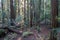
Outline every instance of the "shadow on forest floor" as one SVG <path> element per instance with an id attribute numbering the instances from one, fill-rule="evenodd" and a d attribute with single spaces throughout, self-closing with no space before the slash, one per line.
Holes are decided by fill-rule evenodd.
<path id="1" fill-rule="evenodd" d="M 39 31 L 39 34 L 37 30 L 32 30 L 29 32 L 33 32 L 33 35 L 30 35 L 26 37 L 22 37 L 21 35 L 14 33 L 8 33 L 4 38 L 0 38 L 0 40 L 48 40 L 50 35 L 49 36 L 50 30 L 46 29 L 47 28 L 42 28 L 40 32 Z"/>

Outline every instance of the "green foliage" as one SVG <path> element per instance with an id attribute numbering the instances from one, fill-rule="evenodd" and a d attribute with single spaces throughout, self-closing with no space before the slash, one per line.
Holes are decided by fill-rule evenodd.
<path id="1" fill-rule="evenodd" d="M 56 28 L 52 30 L 55 38 L 56 38 L 59 32 L 60 32 L 60 28 Z"/>
<path id="2" fill-rule="evenodd" d="M 22 16 L 20 16 L 22 15 L 18 16 L 15 20 L 17 23 L 21 21 L 22 21 Z"/>
<path id="3" fill-rule="evenodd" d="M 0 29 L 0 35 L 4 32 L 6 32 L 2 29 Z"/>
<path id="4" fill-rule="evenodd" d="M 56 18 L 58 19 L 58 22 L 60 22 L 60 17 Z"/>
<path id="5" fill-rule="evenodd" d="M 36 26 L 36 29 L 39 33 L 40 31 L 40 27 L 38 26 Z"/>
<path id="6" fill-rule="evenodd" d="M 5 35 L 5 30 L 4 29 L 0 29 L 0 37 L 1 37 Z"/>
<path id="7" fill-rule="evenodd" d="M 26 37 L 33 34 L 33 32 L 30 32 L 26 31 L 28 32 L 23 32 L 22 37 Z"/>

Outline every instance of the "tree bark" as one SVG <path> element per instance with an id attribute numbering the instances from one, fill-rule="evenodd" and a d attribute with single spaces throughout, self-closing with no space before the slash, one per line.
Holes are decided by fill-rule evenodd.
<path id="1" fill-rule="evenodd" d="M 10 4 L 11 14 L 10 13 L 11 19 L 14 19 L 15 21 L 16 14 L 14 12 L 13 1 L 14 0 L 10 0 Z"/>
<path id="2" fill-rule="evenodd" d="M 58 14 L 58 0 L 51 0 L 51 4 L 52 8 L 51 12 L 52 14 L 52 27 L 55 28 L 57 27 L 57 19 L 56 18 Z"/>
<path id="3" fill-rule="evenodd" d="M 10 12 L 11 10 L 10 15 L 11 25 L 14 25 L 13 21 L 12 20 L 12 19 L 15 20 L 16 16 L 14 9 L 13 2 L 13 0 L 10 0 Z"/>
<path id="4" fill-rule="evenodd" d="M 56 18 L 58 14 L 58 0 L 51 0 L 51 4 L 52 10 L 51 9 L 52 19 L 52 28 L 54 28 L 52 29 L 57 28 L 57 19 Z M 56 40 L 58 39 L 54 37 L 54 30 L 52 30 L 50 37 L 50 40 Z"/>

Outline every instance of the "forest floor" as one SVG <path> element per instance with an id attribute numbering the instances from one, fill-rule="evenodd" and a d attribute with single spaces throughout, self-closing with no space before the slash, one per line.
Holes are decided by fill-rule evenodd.
<path id="1" fill-rule="evenodd" d="M 4 38 L 0 38 L 0 40 L 48 40 L 50 35 L 49 32 L 50 34 L 50 30 L 46 28 L 41 28 L 41 32 L 40 30 L 39 34 L 37 30 L 30 30 L 32 33 L 33 31 L 33 35 L 30 35 L 26 37 L 22 37 L 21 35 L 15 33 L 11 33 L 11 32 L 7 34 Z M 28 30 L 28 31 L 29 31 L 29 30 Z"/>

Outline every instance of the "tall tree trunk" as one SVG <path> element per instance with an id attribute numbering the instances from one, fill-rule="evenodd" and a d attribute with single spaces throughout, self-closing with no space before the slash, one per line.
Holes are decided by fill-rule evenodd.
<path id="1" fill-rule="evenodd" d="M 13 0 L 10 0 L 10 7 L 11 11 L 10 9 L 11 13 L 10 12 L 11 19 L 15 19 L 15 16 L 13 4 Z"/>
<path id="2" fill-rule="evenodd" d="M 57 19 L 56 19 L 58 12 L 58 0 L 51 0 L 51 4 L 52 10 L 51 9 L 52 19 L 52 27 L 53 29 L 57 27 Z M 50 40 L 56 40 L 58 39 L 54 37 L 54 30 L 52 30 L 51 34 L 50 38 L 51 36 Z"/>
<path id="3" fill-rule="evenodd" d="M 3 23 L 2 28 L 4 25 L 4 14 L 5 16 L 4 9 L 4 5 L 3 7 L 4 3 L 4 0 L 1 0 L 2 10 L 2 25 Z"/>
<path id="4" fill-rule="evenodd" d="M 12 19 L 15 20 L 16 16 L 15 11 L 14 13 L 13 1 L 14 0 L 10 0 L 10 12 L 11 10 L 10 15 L 11 21 L 11 25 L 13 25 Z"/>
<path id="5" fill-rule="evenodd" d="M 32 23 L 33 15 L 33 3 L 32 2 L 34 1 L 30 0 L 30 27 L 32 27 Z"/>
<path id="6" fill-rule="evenodd" d="M 53 28 L 57 27 L 57 19 L 56 19 L 58 12 L 58 0 L 51 0 L 51 4 L 52 8 L 51 13 L 52 11 L 52 26 Z"/>

